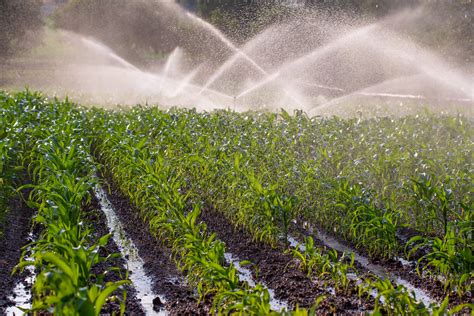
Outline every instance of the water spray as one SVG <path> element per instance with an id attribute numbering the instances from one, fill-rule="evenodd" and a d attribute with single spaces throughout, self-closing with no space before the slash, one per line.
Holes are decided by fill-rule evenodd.
<path id="1" fill-rule="evenodd" d="M 46 79 L 36 77 L 39 86 L 28 79 L 28 72 L 22 70 L 22 78 L 14 78 L 17 82 L 50 93 L 67 94 L 79 101 L 102 104 L 134 104 L 141 103 L 184 106 L 210 110 L 216 108 L 237 107 L 238 99 L 244 96 L 246 105 L 239 105 L 243 109 L 255 109 L 267 106 L 272 109 L 325 109 L 325 113 L 331 116 L 332 105 L 347 104 L 343 111 L 352 112 L 357 100 L 373 100 L 380 104 L 392 105 L 400 98 L 424 106 L 428 103 L 453 103 L 468 115 L 472 115 L 472 68 L 458 66 L 454 68 L 427 49 L 410 40 L 404 39 L 389 27 L 422 17 L 419 10 L 385 18 L 375 23 L 362 25 L 357 22 L 333 21 L 321 18 L 318 13 L 307 19 L 290 18 L 284 25 L 271 25 L 253 38 L 238 47 L 214 26 L 191 13 L 187 12 L 173 1 L 158 1 L 157 5 L 176 20 L 171 19 L 166 22 L 179 21 L 203 34 L 203 38 L 212 38 L 212 43 L 191 38 L 179 38 L 178 47 L 169 56 L 159 72 L 145 69 L 140 69 L 120 56 L 110 48 L 95 39 L 60 30 L 54 31 L 57 42 L 68 44 L 67 57 L 63 60 L 39 59 L 35 61 L 45 72 L 53 74 Z M 226 50 L 231 53 L 229 58 L 217 66 L 211 55 L 197 56 L 191 63 L 187 58 L 195 47 L 199 51 Z M 295 37 L 294 30 L 302 25 L 306 31 Z M 321 41 L 310 38 L 322 30 Z M 17 69 L 13 69 L 9 73 L 16 73 Z M 322 104 L 320 108 L 314 108 L 317 104 Z"/>

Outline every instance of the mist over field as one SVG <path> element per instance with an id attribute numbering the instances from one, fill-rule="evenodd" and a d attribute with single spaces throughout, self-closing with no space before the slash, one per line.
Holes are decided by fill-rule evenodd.
<path id="1" fill-rule="evenodd" d="M 331 115 L 350 116 L 362 112 L 371 115 L 401 115 L 425 111 L 472 114 L 472 38 L 469 34 L 472 17 L 471 3 L 464 1 L 437 2 L 411 1 L 360 1 L 338 4 L 298 1 L 280 2 L 262 1 L 247 5 L 237 2 L 226 4 L 209 1 L 93 1 L 45 1 L 39 6 L 44 25 L 41 29 L 37 21 L 30 19 L 32 25 L 10 40 L 12 53 L 3 61 L 0 82 L 4 87 L 41 89 L 53 95 L 69 96 L 78 101 L 107 105 L 120 104 L 131 105 L 139 103 L 158 104 L 162 107 L 181 106 L 203 109 L 232 108 L 240 111 L 284 108 L 288 110 L 300 109 L 312 115 Z M 19 45 L 22 39 L 29 44 Z"/>

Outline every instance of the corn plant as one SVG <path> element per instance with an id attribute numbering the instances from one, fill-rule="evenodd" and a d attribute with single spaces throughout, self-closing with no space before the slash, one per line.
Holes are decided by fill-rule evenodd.
<path id="1" fill-rule="evenodd" d="M 194 110 L 178 109 L 163 111 L 157 108 L 135 107 L 129 111 L 117 112 L 94 110 L 89 112 L 90 130 L 96 130 L 98 155 L 105 163 L 122 191 L 139 207 L 142 218 L 156 226 L 155 233 L 160 239 L 170 243 L 178 236 L 178 230 L 157 229 L 163 223 L 174 225 L 167 214 L 175 212 L 170 205 L 177 204 L 179 213 L 187 214 L 198 204 L 217 211 L 233 223 L 249 231 L 255 240 L 262 240 L 274 245 L 278 243 L 292 220 L 325 230 L 338 238 L 348 240 L 375 259 L 389 259 L 401 253 L 396 237 L 399 229 L 405 227 L 418 230 L 427 236 L 437 235 L 441 240 L 448 222 L 456 222 L 457 232 L 461 232 L 461 226 L 470 226 L 466 217 L 472 210 L 471 178 L 472 162 L 472 123 L 468 118 L 430 115 L 395 119 L 378 117 L 371 120 L 310 118 L 302 113 L 247 113 L 243 114 L 221 111 L 198 113 Z M 430 209 L 428 213 L 416 197 L 425 190 L 413 181 L 424 181 L 417 174 L 429 174 L 433 180 L 429 185 L 436 193 L 424 195 Z M 470 248 L 468 234 L 462 238 L 467 242 L 456 247 L 456 252 Z"/>
<path id="2" fill-rule="evenodd" d="M 305 247 L 301 252 L 298 247 L 292 250 L 293 256 L 299 261 L 299 265 L 300 269 L 307 273 L 308 278 L 314 275 L 312 274 L 320 275 L 324 275 L 329 271 L 331 264 L 330 260 L 328 255 L 323 255 L 322 248 L 315 247 L 313 238 L 309 236 L 304 239 L 304 243 Z"/>
<path id="3" fill-rule="evenodd" d="M 411 293 L 402 285 L 397 285 L 395 288 L 389 279 L 378 279 L 370 280 L 367 279 L 359 285 L 359 295 L 363 295 L 364 292 L 368 297 L 375 294 L 375 305 L 371 315 L 451 315 L 456 314 L 463 310 L 469 309 L 472 311 L 473 304 L 460 304 L 449 309 L 449 296 L 446 296 L 444 300 L 440 304 L 432 303 L 428 306 L 421 302 L 417 301 L 415 293 Z"/>
<path id="4" fill-rule="evenodd" d="M 413 187 L 411 188 L 413 195 L 413 199 L 411 204 L 413 211 L 422 212 L 425 214 L 424 219 L 424 227 L 429 231 L 440 232 L 442 236 L 447 234 L 449 222 L 459 217 L 458 209 L 465 209 L 461 203 L 456 201 L 452 190 L 448 188 L 442 183 L 437 183 L 436 179 L 432 176 L 424 174 L 423 173 L 419 179 L 412 179 L 413 183 Z M 444 183 L 449 183 L 449 177 Z"/>
<path id="5" fill-rule="evenodd" d="M 362 247 L 368 250 L 369 254 L 375 257 L 385 258 L 389 258 L 396 254 L 399 248 L 396 238 L 396 233 L 397 223 L 399 216 L 398 212 L 390 210 L 379 210 L 373 204 L 360 206 L 351 213 L 352 218 L 351 227 L 350 229 L 353 237 L 359 247 Z"/>
<path id="6" fill-rule="evenodd" d="M 396 238 L 396 230 L 399 217 L 399 212 L 392 211 L 391 209 L 383 209 L 377 206 L 373 200 L 372 193 L 362 189 L 360 185 L 350 185 L 345 179 L 338 182 L 338 195 L 336 198 L 336 205 L 337 214 L 332 220 L 336 219 L 340 220 L 340 224 L 332 224 L 340 227 L 339 231 L 350 240 L 354 241 L 357 247 L 363 248 L 367 250 L 371 256 L 388 259 L 398 252 L 398 244 Z"/>
<path id="7" fill-rule="evenodd" d="M 474 276 L 472 270 L 474 266 L 474 257 L 472 253 L 472 242 L 468 239 L 463 238 L 466 233 L 465 230 L 457 231 L 453 224 L 449 224 L 447 233 L 443 239 L 436 237 L 432 238 L 428 237 L 416 236 L 409 240 L 407 244 L 407 248 L 413 245 L 408 255 L 412 254 L 422 247 L 428 247 L 429 252 L 418 259 L 417 270 L 420 275 L 424 272 L 430 275 L 438 275 L 442 276 L 445 289 L 454 289 L 459 295 L 470 292 L 472 288 L 472 280 Z M 472 235 L 472 227 L 468 227 L 469 235 Z"/>
<path id="8" fill-rule="evenodd" d="M 15 190 L 24 180 L 24 169 L 22 165 L 22 157 L 28 149 L 28 143 L 25 131 L 25 127 L 29 119 L 29 115 L 23 111 L 23 101 L 34 106 L 41 102 L 37 94 L 22 93 L 17 95 L 12 95 L 0 91 L 0 224 L 2 224 L 4 218 L 9 209 L 9 203 L 16 194 Z M 0 228 L 0 238 L 2 238 L 3 231 Z M 18 102 L 17 98 L 24 99 Z"/>
<path id="9" fill-rule="evenodd" d="M 407 292 L 406 288 L 401 285 L 394 287 L 389 279 L 378 279 L 372 282 L 369 282 L 364 285 L 364 292 L 371 296 L 374 291 L 376 292 L 374 311 L 372 312 L 376 315 L 382 314 L 382 311 L 390 315 L 401 315 L 424 314 L 428 314 L 427 308 L 422 302 L 417 302 L 414 293 Z"/>
<path id="10" fill-rule="evenodd" d="M 104 283 L 105 270 L 99 274 L 92 274 L 92 267 L 107 260 L 99 255 L 99 250 L 108 242 L 109 234 L 96 241 L 91 240 L 91 230 L 83 221 L 84 215 L 81 207 L 90 202 L 90 193 L 95 183 L 92 176 L 94 167 L 88 153 L 88 146 L 83 134 L 84 124 L 83 117 L 70 103 L 44 102 L 33 101 L 26 92 L 18 96 L 23 100 L 18 101 L 25 112 L 32 111 L 32 117 L 24 121 L 24 128 L 30 133 L 28 146 L 21 158 L 21 162 L 28 166 L 29 175 L 34 184 L 21 186 L 18 190 L 32 188 L 28 202 L 29 206 L 38 209 L 33 223 L 41 228 L 40 240 L 28 246 L 32 261 L 22 258 L 15 271 L 21 270 L 30 265 L 37 269 L 37 277 L 33 286 L 33 297 L 32 312 L 48 312 L 60 315 L 99 315 L 103 306 L 121 287 L 130 281 L 125 280 L 109 283 Z"/>
<path id="11" fill-rule="evenodd" d="M 334 282 L 336 290 L 340 290 L 347 293 L 351 285 L 351 281 L 348 277 L 348 272 L 353 271 L 354 269 L 354 262 L 355 258 L 353 253 L 349 253 L 349 262 L 346 262 L 346 253 L 343 253 L 338 259 L 338 253 L 334 250 L 328 252 L 329 257 L 332 264 L 331 265 L 329 270 L 331 278 Z"/>
<path id="12" fill-rule="evenodd" d="M 298 247 L 292 250 L 292 254 L 299 262 L 299 267 L 306 273 L 308 277 L 313 277 L 314 274 L 319 278 L 329 277 L 334 283 L 336 290 L 340 290 L 347 292 L 350 286 L 350 281 L 347 276 L 347 273 L 354 270 L 354 253 L 349 255 L 350 260 L 349 263 L 345 263 L 346 253 L 339 257 L 337 252 L 334 249 L 326 251 L 320 248 L 314 246 L 314 241 L 311 236 L 304 238 L 305 248 L 300 251 Z"/>
<path id="13" fill-rule="evenodd" d="M 181 191 L 182 181 L 178 180 L 181 174 L 166 164 L 164 159 L 149 151 L 144 148 L 145 141 L 141 138 L 137 140 L 131 134 L 124 140 L 119 141 L 117 137 L 124 137 L 116 131 L 105 139 L 96 143 L 97 153 L 106 166 L 114 166 L 111 170 L 116 183 L 123 192 L 128 195 L 135 204 L 141 211 L 141 216 L 149 220 L 152 232 L 170 245 L 175 259 L 179 268 L 188 276 L 189 283 L 197 288 L 200 300 L 213 295 L 212 312 L 222 312 L 243 313 L 247 311 L 270 312 L 268 291 L 259 285 L 252 289 L 246 283 L 242 284 L 233 265 L 226 267 L 224 256 L 225 247 L 222 242 L 215 239 L 215 235 L 207 233 L 205 225 L 197 222 L 200 210 L 197 204 L 191 210 L 187 210 L 186 196 Z M 136 190 L 137 186 L 145 190 Z"/>
<path id="14" fill-rule="evenodd" d="M 288 235 L 291 223 L 294 218 L 296 199 L 294 196 L 287 196 L 278 192 L 275 187 L 264 188 L 258 179 L 251 175 L 247 175 L 250 185 L 248 186 L 254 190 L 253 195 L 257 200 L 254 206 L 256 208 L 255 215 L 250 222 L 249 225 L 255 229 L 259 240 L 267 240 L 274 243 L 281 230 L 282 238 L 287 244 L 288 240 Z"/>
<path id="15" fill-rule="evenodd" d="M 34 261 L 22 261 L 17 268 L 21 269 L 29 265 L 42 268 L 42 272 L 37 275 L 33 289 L 34 293 L 41 293 L 41 299 L 34 300 L 31 311 L 43 311 L 52 310 L 55 314 L 76 315 L 99 315 L 103 306 L 113 293 L 130 282 L 126 280 L 105 283 L 103 279 L 108 270 L 99 275 L 91 274 L 92 267 L 99 263 L 103 263 L 112 257 L 105 258 L 99 257 L 99 249 L 107 244 L 110 235 L 104 235 L 97 243 L 90 247 L 82 246 L 76 247 L 60 242 L 54 242 L 40 241 L 31 245 L 36 252 L 34 256 Z M 37 248 L 42 248 L 40 252 Z"/>

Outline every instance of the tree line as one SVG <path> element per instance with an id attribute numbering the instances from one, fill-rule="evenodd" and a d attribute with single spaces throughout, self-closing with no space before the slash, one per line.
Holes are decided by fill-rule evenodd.
<path id="1" fill-rule="evenodd" d="M 474 62 L 472 54 L 474 50 L 473 35 L 473 17 L 474 9 L 472 0 L 335 0 L 329 1 L 323 0 L 176 0 L 184 7 L 195 12 L 217 26 L 227 35 L 237 41 L 244 41 L 260 32 L 270 24 L 284 20 L 298 12 L 304 11 L 317 10 L 331 14 L 338 12 L 361 18 L 374 19 L 379 19 L 402 10 L 412 10 L 420 6 L 424 8 L 427 16 L 432 18 L 420 20 L 416 27 L 400 27 L 406 35 L 413 37 L 420 43 L 433 49 L 453 60 L 470 63 Z"/>
<path id="2" fill-rule="evenodd" d="M 10 56 L 19 50 L 29 48 L 34 37 L 30 34 L 36 31 L 42 26 L 41 13 L 41 0 L 0 0 L 0 59 Z"/>
<path id="3" fill-rule="evenodd" d="M 415 28 L 407 28 L 403 31 L 421 43 L 457 61 L 473 62 L 471 54 L 474 49 L 472 32 L 473 14 L 472 0 L 294 0 L 175 0 L 178 4 L 195 13 L 216 26 L 237 44 L 243 43 L 260 32 L 273 23 L 284 22 L 303 11 L 318 10 L 329 15 L 339 12 L 352 16 L 373 19 L 378 19 L 402 9 L 412 9 L 423 4 L 427 12 L 433 18 L 429 21 L 423 21 Z M 95 37 L 104 42 L 125 57 L 138 61 L 148 58 L 158 58 L 167 54 L 177 46 L 187 45 L 189 38 L 212 43 L 213 39 L 205 34 L 200 33 L 182 19 L 163 10 L 159 0 L 50 0 L 48 1 L 65 2 L 52 16 L 55 26 Z M 44 1 L 38 0 L 0 0 L 0 58 L 10 56 L 16 52 L 29 46 L 32 38 L 30 34 L 42 26 L 41 6 Z M 217 59 L 226 57 L 224 51 L 202 51 L 190 44 L 186 49 L 198 58 L 203 55 Z"/>

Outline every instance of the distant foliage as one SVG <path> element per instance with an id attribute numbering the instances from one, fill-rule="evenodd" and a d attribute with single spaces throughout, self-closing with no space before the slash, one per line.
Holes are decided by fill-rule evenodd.
<path id="1" fill-rule="evenodd" d="M 66 29 L 86 35 L 92 36 L 97 38 L 111 46 L 125 57 L 132 59 L 136 56 L 135 50 L 140 49 L 153 48 L 159 45 L 156 50 L 170 50 L 176 46 L 176 42 L 163 31 L 166 27 L 166 23 L 165 19 L 158 19 L 155 15 L 155 9 L 152 2 L 140 1 L 112 0 L 94 1 L 96 0 L 71 0 L 57 11 L 55 15 L 55 22 L 58 27 Z"/>
<path id="2" fill-rule="evenodd" d="M 31 38 L 26 37 L 28 33 L 39 29 L 42 23 L 41 16 L 41 0 L 0 0 L 0 58 L 5 58 L 20 50 L 28 47 L 31 43 Z"/>
<path id="3" fill-rule="evenodd" d="M 314 0 L 253 1 L 237 0 L 229 1 L 215 0 L 175 0 L 184 7 L 207 19 L 236 41 L 242 42 L 264 30 L 270 24 L 283 21 L 305 12 L 312 11 L 317 11 L 335 18 L 340 14 L 367 19 L 377 19 L 402 10 L 412 10 L 420 6 L 424 7 L 427 16 L 415 25 L 403 25 L 399 27 L 406 34 L 422 44 L 434 49 L 451 59 L 467 62 L 472 62 L 473 38 L 472 33 L 473 9 L 471 0 L 432 1 L 428 0 L 356 0 L 336 1 Z"/>
<path id="4" fill-rule="evenodd" d="M 384 0 L 367 0 L 333 1 L 313 0 L 253 1 L 235 0 L 231 1 L 213 0 L 175 0 L 185 9 L 191 11 L 217 27 L 236 44 L 241 44 L 258 34 L 274 23 L 283 23 L 289 20 L 301 20 L 305 13 L 316 13 L 334 20 L 348 20 L 361 18 L 366 21 L 376 20 L 405 8 L 411 10 L 421 5 L 426 7 L 426 16 L 414 25 L 401 25 L 399 31 L 450 58 L 463 61 L 471 60 L 472 42 L 471 30 L 472 12 L 472 1 Z M 217 49 L 218 45 L 211 44 L 216 40 L 212 35 L 202 31 L 179 10 L 169 8 L 177 5 L 171 1 L 135 0 L 70 0 L 55 13 L 56 26 L 98 38 L 127 59 L 138 62 L 151 58 L 159 58 L 169 53 L 177 46 L 184 47 L 194 58 L 207 57 L 211 60 L 224 60 L 229 51 Z M 211 51 L 202 49 L 203 45 L 195 45 L 197 41 L 212 43 L 207 47 L 216 47 Z"/>
<path id="5" fill-rule="evenodd" d="M 56 26 L 82 34 L 94 37 L 107 44 L 122 56 L 136 63 L 145 62 L 150 59 L 161 58 L 178 46 L 183 47 L 196 58 L 204 56 L 218 58 L 227 52 L 217 48 L 211 52 L 205 50 L 194 42 L 188 39 L 194 39 L 200 42 L 208 43 L 207 47 L 219 47 L 214 36 L 200 31 L 186 15 L 178 5 L 164 1 L 138 0 L 104 0 L 100 1 L 92 0 L 70 0 L 67 4 L 61 7 L 55 14 L 54 19 Z"/>

